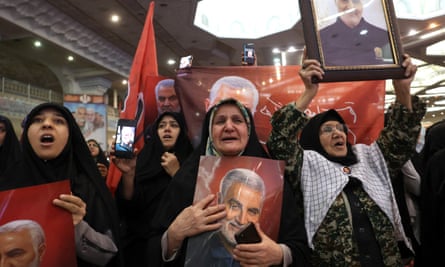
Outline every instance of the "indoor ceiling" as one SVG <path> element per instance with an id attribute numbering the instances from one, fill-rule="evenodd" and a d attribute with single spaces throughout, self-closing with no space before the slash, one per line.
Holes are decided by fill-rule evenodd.
<path id="1" fill-rule="evenodd" d="M 143 26 L 150 0 L 100 0 L 96 1 L 82 0 L 0 0 L 0 58 L 0 75 L 8 75 L 15 79 L 36 83 L 40 86 L 57 90 L 62 90 L 56 81 L 63 75 L 79 79 L 91 77 L 100 77 L 111 82 L 111 87 L 125 93 L 126 86 L 120 82 L 128 75 Z M 174 76 L 178 63 L 171 65 L 167 63 L 170 58 L 179 61 L 181 56 L 194 55 L 193 66 L 230 66 L 239 65 L 243 42 L 254 42 L 259 65 L 274 65 L 273 48 L 284 51 L 290 46 L 297 48 L 297 53 L 288 56 L 288 64 L 300 64 L 301 49 L 304 45 L 301 21 L 297 22 L 291 29 L 265 37 L 251 40 L 227 38 L 218 38 L 198 28 L 193 26 L 194 14 L 198 0 L 155 0 L 154 21 L 159 73 L 165 76 Z M 445 16 L 441 13 L 436 13 L 434 18 L 412 19 L 398 19 L 399 30 L 405 51 L 422 62 L 423 66 L 428 66 L 426 73 L 417 84 L 416 92 L 421 96 L 427 88 L 441 87 L 443 81 L 440 75 L 444 75 L 445 54 L 426 55 L 426 47 L 443 40 L 445 35 L 443 32 L 426 39 L 420 39 L 419 36 L 442 27 L 445 23 Z M 394 0 L 396 4 L 401 5 L 410 2 L 418 4 L 423 1 L 413 0 Z M 445 9 L 445 0 L 430 0 L 425 2 L 436 3 L 440 8 Z M 112 14 L 118 14 L 122 19 L 117 23 L 109 22 Z M 42 47 L 36 48 L 32 43 L 37 39 L 42 42 Z M 67 61 L 67 55 L 75 56 L 72 62 Z M 36 65 L 48 70 L 35 71 Z M 438 95 L 436 100 L 444 100 L 443 93 Z M 434 82 L 425 75 L 434 75 Z M 419 32 L 415 35 L 409 33 L 413 29 Z M 436 65 L 433 71 L 429 68 L 430 64 Z M 431 23 L 435 23 L 437 27 L 431 29 Z M 43 73 L 49 76 L 42 80 Z"/>

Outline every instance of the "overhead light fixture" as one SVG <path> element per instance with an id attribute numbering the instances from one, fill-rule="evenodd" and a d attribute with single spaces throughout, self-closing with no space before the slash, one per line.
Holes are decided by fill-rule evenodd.
<path id="1" fill-rule="evenodd" d="M 42 44 L 39 40 L 35 40 L 37 41 L 34 41 L 34 47 L 41 47 L 42 45 Z"/>
<path id="2" fill-rule="evenodd" d="M 421 39 L 428 39 L 439 35 L 445 33 L 445 29 L 443 27 L 442 29 L 431 32 L 424 34 L 419 37 Z"/>
<path id="3" fill-rule="evenodd" d="M 74 61 L 74 57 L 70 55 L 67 57 L 68 62 L 69 61 Z"/>
<path id="4" fill-rule="evenodd" d="M 272 34 L 291 29 L 300 19 L 298 0 L 276 0 L 272 3 L 268 0 L 228 0 L 224 1 L 218 0 L 202 0 L 198 1 L 194 21 L 194 25 L 220 38 L 253 39 L 264 37 Z"/>
<path id="5" fill-rule="evenodd" d="M 445 55 L 445 41 L 441 41 L 429 46 L 427 46 L 426 50 L 426 54 L 429 55 L 441 56 Z"/>
<path id="6" fill-rule="evenodd" d="M 111 15 L 110 20 L 114 23 L 116 23 L 120 21 L 120 16 L 116 14 L 112 14 L 114 15 Z"/>
<path id="7" fill-rule="evenodd" d="M 442 87 L 439 87 L 427 90 L 425 93 L 429 95 L 432 94 L 445 94 L 445 88 L 444 86 L 440 86 Z"/>

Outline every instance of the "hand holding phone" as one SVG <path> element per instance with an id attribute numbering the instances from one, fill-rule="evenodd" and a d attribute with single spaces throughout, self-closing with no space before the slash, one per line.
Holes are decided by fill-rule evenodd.
<path id="1" fill-rule="evenodd" d="M 243 46 L 243 64 L 252 65 L 256 64 L 255 63 L 255 52 L 254 43 L 245 43 Z"/>
<path id="2" fill-rule="evenodd" d="M 261 242 L 261 238 L 256 228 L 254 223 L 250 222 L 236 233 L 235 234 L 235 240 L 236 240 L 238 244 L 246 244 L 259 243 Z"/>
<path id="3" fill-rule="evenodd" d="M 123 119 L 119 119 L 118 122 L 116 132 L 115 153 L 114 153 L 116 157 L 121 158 L 132 158 L 134 153 L 134 145 L 136 129 L 137 121 L 135 120 Z"/>

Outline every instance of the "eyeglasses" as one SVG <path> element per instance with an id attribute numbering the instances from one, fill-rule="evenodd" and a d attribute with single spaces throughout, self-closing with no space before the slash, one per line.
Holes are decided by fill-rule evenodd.
<path id="1" fill-rule="evenodd" d="M 320 130 L 322 134 L 331 134 L 335 129 L 342 132 L 346 132 L 346 128 L 345 124 L 342 124 L 340 123 L 335 125 L 326 125 L 322 126 Z"/>
<path id="2" fill-rule="evenodd" d="M 98 145 L 94 143 L 88 143 L 88 146 L 91 147 L 98 147 Z"/>

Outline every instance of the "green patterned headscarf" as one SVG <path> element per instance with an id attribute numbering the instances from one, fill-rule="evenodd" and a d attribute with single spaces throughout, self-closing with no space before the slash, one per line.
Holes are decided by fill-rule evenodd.
<path id="1" fill-rule="evenodd" d="M 210 122 L 208 126 L 209 128 L 209 135 L 207 140 L 206 151 L 206 155 L 221 156 L 223 156 L 215 149 L 212 134 L 212 130 L 213 120 L 216 113 L 219 108 L 224 105 L 235 105 L 238 107 L 246 122 L 248 130 L 248 137 L 250 138 L 252 124 L 251 123 L 247 108 L 242 104 L 238 101 L 232 98 L 228 98 L 230 99 L 223 99 L 210 109 L 211 114 L 210 115 Z M 239 155 L 241 155 L 244 151 L 245 150 L 241 151 Z"/>

